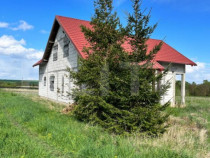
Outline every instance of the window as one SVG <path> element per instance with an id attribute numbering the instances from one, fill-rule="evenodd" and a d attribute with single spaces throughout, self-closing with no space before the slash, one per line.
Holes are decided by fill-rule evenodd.
<path id="1" fill-rule="evenodd" d="M 69 41 L 67 37 L 65 36 L 63 39 L 64 45 L 67 44 L 69 44 Z"/>
<path id="2" fill-rule="evenodd" d="M 64 42 L 64 52 L 63 56 L 64 58 L 69 56 L 69 41 L 67 37 L 65 35 Z"/>
<path id="3" fill-rule="evenodd" d="M 64 55 L 63 56 L 64 58 L 69 56 L 69 44 L 65 44 L 67 45 L 64 45 Z"/>
<path id="4" fill-rule="evenodd" d="M 46 86 L 46 77 L 44 77 L 44 86 Z"/>
<path id="5" fill-rule="evenodd" d="M 58 49 L 58 45 L 55 45 L 53 48 L 53 61 L 56 61 L 57 59 Z"/>
<path id="6" fill-rule="evenodd" d="M 64 75 L 62 78 L 62 93 L 64 93 Z"/>
<path id="7" fill-rule="evenodd" d="M 50 76 L 50 90 L 53 91 L 54 91 L 54 81 L 55 83 L 54 79 L 55 81 L 55 76 Z"/>

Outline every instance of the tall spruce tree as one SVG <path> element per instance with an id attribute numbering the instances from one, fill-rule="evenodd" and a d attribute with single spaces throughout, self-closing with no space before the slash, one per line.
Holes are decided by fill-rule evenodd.
<path id="1" fill-rule="evenodd" d="M 122 134 L 136 132 L 147 132 L 150 134 L 158 134 L 164 132 L 166 127 L 164 124 L 169 116 L 164 111 L 168 104 L 161 106 L 159 103 L 161 98 L 167 86 L 163 86 L 160 90 L 155 90 L 153 86 L 155 82 L 159 82 L 164 74 L 157 75 L 152 68 L 151 62 L 153 59 L 155 54 L 160 50 L 161 44 L 157 45 L 153 50 L 147 53 L 147 47 L 146 43 L 156 26 L 148 26 L 150 15 L 144 15 L 140 9 L 140 1 L 136 0 L 133 2 L 134 14 L 128 16 L 128 24 L 126 28 L 123 28 L 115 11 L 113 12 L 112 0 L 96 0 L 94 3 L 95 9 L 95 13 L 90 23 L 93 28 L 88 28 L 84 26 L 80 27 L 90 45 L 89 47 L 85 47 L 83 52 L 87 54 L 87 59 L 80 59 L 79 67 L 77 72 L 70 71 L 70 75 L 74 80 L 77 87 L 73 92 L 74 99 L 76 104 L 74 112 L 75 116 L 81 120 L 100 125 L 108 130 L 118 134 Z M 128 52 L 121 46 L 126 42 L 130 44 L 132 50 Z"/>

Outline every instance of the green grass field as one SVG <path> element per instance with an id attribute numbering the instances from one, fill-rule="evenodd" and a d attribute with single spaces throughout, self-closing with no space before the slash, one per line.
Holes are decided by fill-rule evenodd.
<path id="1" fill-rule="evenodd" d="M 38 81 L 34 80 L 4 80 L 0 79 L 0 88 L 18 88 L 33 89 L 38 89 Z"/>
<path id="2" fill-rule="evenodd" d="M 158 138 L 148 138 L 145 136 L 137 134 L 131 137 L 119 136 L 113 135 L 106 132 L 101 127 L 96 127 L 77 121 L 70 114 L 66 115 L 62 114 L 61 111 L 64 107 L 61 105 L 39 98 L 36 94 L 28 93 L 20 93 L 22 94 L 0 90 L 0 157 L 3 158 L 13 157 L 22 158 L 52 157 L 95 158 L 157 158 L 174 158 L 203 157 L 210 157 L 209 149 L 210 139 L 210 122 L 210 98 L 187 98 L 187 107 L 183 109 L 174 108 L 168 110 L 172 111 L 173 116 L 171 116 L 169 122 L 171 125 L 166 133 Z"/>

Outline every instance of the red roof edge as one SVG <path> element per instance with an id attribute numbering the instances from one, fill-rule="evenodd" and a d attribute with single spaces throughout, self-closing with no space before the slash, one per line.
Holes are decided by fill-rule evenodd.
<path id="1" fill-rule="evenodd" d="M 170 46 L 170 45 L 165 42 L 163 43 L 170 47 L 174 50 L 179 54 L 181 55 L 188 60 L 188 64 L 186 61 L 185 63 L 181 62 L 177 62 L 171 61 L 172 62 L 170 63 L 182 64 L 194 66 L 197 66 L 197 64 L 185 56 L 174 48 Z M 159 61 L 161 60 L 156 60 Z M 170 61 L 166 61 L 169 62 L 170 62 Z"/>
<path id="2" fill-rule="evenodd" d="M 192 62 L 187 63 L 179 62 L 170 61 L 160 60 L 156 60 L 159 62 L 164 62 L 178 64 L 183 64 L 192 66 L 196 66 L 198 65 L 194 62 L 190 60 Z"/>
<path id="3" fill-rule="evenodd" d="M 154 61 L 153 64 L 153 69 L 156 69 L 162 71 L 165 69 L 163 66 L 156 61 Z"/>
<path id="4" fill-rule="evenodd" d="M 43 61 L 43 59 L 40 60 L 36 63 L 32 66 L 34 67 L 40 65 Z"/>
<path id="5" fill-rule="evenodd" d="M 152 61 L 149 63 L 152 63 L 148 66 L 153 69 L 162 71 L 166 69 L 160 64 L 156 61 Z M 142 65 L 140 66 L 147 64 L 147 63 L 145 60 L 144 62 L 140 62 L 139 65 Z"/>

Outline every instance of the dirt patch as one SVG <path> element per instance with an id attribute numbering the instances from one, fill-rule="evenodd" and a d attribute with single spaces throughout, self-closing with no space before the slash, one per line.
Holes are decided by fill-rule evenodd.
<path id="1" fill-rule="evenodd" d="M 68 114 L 72 112 L 74 110 L 75 104 L 72 104 L 64 108 L 61 112 L 63 114 Z"/>

